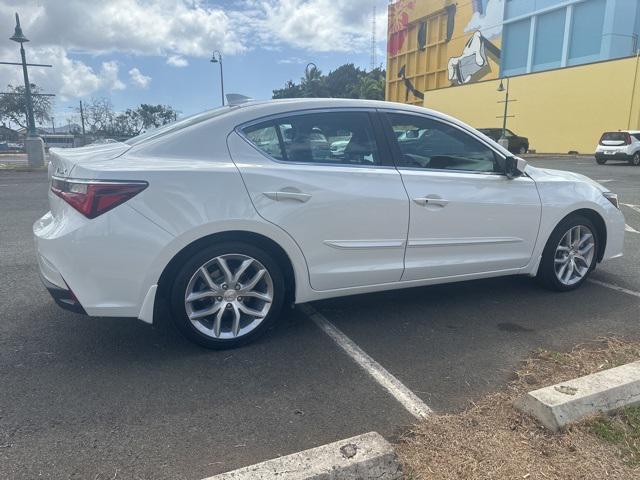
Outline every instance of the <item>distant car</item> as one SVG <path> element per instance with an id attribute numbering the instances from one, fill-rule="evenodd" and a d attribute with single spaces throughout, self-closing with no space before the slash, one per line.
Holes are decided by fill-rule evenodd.
<path id="1" fill-rule="evenodd" d="M 517 135 L 510 130 L 506 129 L 505 131 L 505 135 L 508 141 L 508 150 L 512 152 L 512 153 L 523 154 L 527 153 L 529 149 L 529 142 L 528 138 Z M 493 140 L 498 141 L 502 135 L 502 128 L 480 128 L 478 130 L 486 135 Z"/>
<path id="2" fill-rule="evenodd" d="M 613 132 L 605 132 L 601 137 L 596 149 L 595 156 L 597 163 L 601 165 L 605 164 L 609 160 L 619 160 L 628 161 L 631 165 L 640 166 L 640 131 L 617 131 Z"/>

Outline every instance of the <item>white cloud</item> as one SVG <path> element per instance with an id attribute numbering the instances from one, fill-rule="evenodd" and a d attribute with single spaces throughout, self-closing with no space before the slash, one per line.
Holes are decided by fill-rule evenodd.
<path id="1" fill-rule="evenodd" d="M 151 81 L 151 77 L 146 75 L 142 74 L 138 68 L 133 68 L 129 70 L 130 81 L 133 85 L 139 88 L 146 89 Z"/>
<path id="2" fill-rule="evenodd" d="M 167 65 L 183 68 L 189 64 L 188 57 L 209 57 L 214 48 L 226 55 L 240 54 L 258 48 L 271 50 L 288 47 L 316 52 L 369 52 L 372 0 L 235 0 L 223 8 L 208 0 L 0 0 L 0 32 L 13 32 L 15 10 L 20 11 L 23 30 L 31 41 L 28 45 L 28 57 L 33 62 L 55 64 L 53 69 L 31 69 L 32 80 L 48 91 L 66 98 L 87 96 L 96 92 L 122 90 L 126 85 L 118 78 L 119 66 L 110 56 L 115 53 L 165 57 Z M 386 29 L 386 0 L 375 0 L 378 5 L 378 38 L 383 37 Z M 0 70 L 0 84 L 21 82 L 18 69 L 5 68 Z M 16 58 L 16 46 L 6 41 L 0 48 L 0 56 L 4 59 Z M 81 54 L 103 56 L 104 60 L 99 68 L 88 65 Z M 129 71 L 130 80 L 137 86 L 148 85 L 150 79 L 140 73 L 134 74 Z"/>
<path id="3" fill-rule="evenodd" d="M 278 64 L 301 64 L 305 63 L 305 60 L 301 58 L 297 57 L 287 57 L 289 58 L 284 58 L 277 61 Z"/>
<path id="4" fill-rule="evenodd" d="M 185 67 L 189 65 L 189 63 L 186 58 L 183 57 L 179 55 L 169 55 L 167 58 L 166 63 L 169 65 L 180 68 Z"/>
<path id="5" fill-rule="evenodd" d="M 261 42 L 282 44 L 318 52 L 342 51 L 347 52 L 367 52 L 370 44 L 372 11 L 374 1 L 369 0 L 248 0 L 244 3 L 250 7 L 236 12 L 232 12 L 228 15 L 246 42 L 246 47 L 251 47 L 250 38 L 255 37 Z M 377 1 L 378 8 L 377 14 L 378 34 L 386 30 L 386 2 Z"/>

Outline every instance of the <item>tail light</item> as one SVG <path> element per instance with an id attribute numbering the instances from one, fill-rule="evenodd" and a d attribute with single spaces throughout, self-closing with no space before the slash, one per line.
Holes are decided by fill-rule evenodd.
<path id="1" fill-rule="evenodd" d="M 51 190 L 54 194 L 61 198 L 78 211 L 88 218 L 92 219 L 112 209 L 134 197 L 148 186 L 148 182 L 140 181 L 108 181 L 64 179 L 52 176 Z"/>

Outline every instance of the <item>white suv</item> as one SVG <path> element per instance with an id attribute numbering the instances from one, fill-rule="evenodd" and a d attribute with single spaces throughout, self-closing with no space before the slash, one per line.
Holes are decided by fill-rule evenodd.
<path id="1" fill-rule="evenodd" d="M 617 131 L 615 132 L 605 132 L 601 137 L 596 149 L 595 155 L 597 163 L 601 165 L 605 164 L 609 160 L 627 160 L 631 165 L 640 166 L 640 131 Z"/>

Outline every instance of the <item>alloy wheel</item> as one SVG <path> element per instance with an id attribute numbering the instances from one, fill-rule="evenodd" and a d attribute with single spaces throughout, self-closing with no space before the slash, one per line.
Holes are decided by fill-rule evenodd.
<path id="1" fill-rule="evenodd" d="M 577 225 L 572 227 L 564 234 L 556 248 L 554 259 L 554 265 L 556 277 L 563 285 L 570 286 L 580 282 L 588 273 L 592 263 L 595 253 L 595 239 L 593 233 L 590 228 L 584 225 Z"/>
<path id="2" fill-rule="evenodd" d="M 226 254 L 213 258 L 197 269 L 187 284 L 184 300 L 185 310 L 192 325 L 203 334 L 216 339 L 237 339 L 256 329 L 266 318 L 272 306 L 274 291 L 273 281 L 267 269 L 257 260 L 249 256 L 240 254 Z"/>

